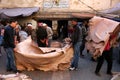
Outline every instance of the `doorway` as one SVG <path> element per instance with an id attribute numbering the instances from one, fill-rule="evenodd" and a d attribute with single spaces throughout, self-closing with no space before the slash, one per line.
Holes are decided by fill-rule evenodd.
<path id="1" fill-rule="evenodd" d="M 68 20 L 58 20 L 58 30 L 57 28 L 58 32 L 58 37 L 63 39 L 67 37 L 68 37 L 68 27 L 67 29 L 68 25 Z"/>
<path id="2" fill-rule="evenodd" d="M 38 22 L 46 23 L 48 26 L 52 28 L 52 20 L 39 20 Z"/>

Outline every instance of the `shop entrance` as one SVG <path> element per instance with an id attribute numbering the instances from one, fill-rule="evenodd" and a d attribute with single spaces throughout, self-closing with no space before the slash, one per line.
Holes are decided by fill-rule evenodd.
<path id="1" fill-rule="evenodd" d="M 46 23 L 49 27 L 52 27 L 52 20 L 39 20 L 38 22 Z"/>
<path id="2" fill-rule="evenodd" d="M 58 20 L 58 37 L 63 39 L 67 37 L 68 35 L 68 27 L 67 29 L 68 25 L 68 20 Z"/>

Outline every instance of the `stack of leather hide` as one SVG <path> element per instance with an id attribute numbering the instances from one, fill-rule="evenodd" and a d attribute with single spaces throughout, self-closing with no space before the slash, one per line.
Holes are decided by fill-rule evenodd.
<path id="1" fill-rule="evenodd" d="M 95 58 L 101 55 L 102 55 L 102 53 L 109 39 L 110 35 L 110 33 L 115 33 L 117 35 L 120 30 L 120 27 L 119 22 L 118 22 L 105 18 L 95 16 L 91 19 L 90 19 L 89 23 L 89 27 L 88 36 L 86 37 L 87 43 L 86 42 L 86 47 Z M 110 42 L 113 44 L 114 44 L 116 40 L 116 38 L 113 38 L 115 39 Z"/>
<path id="2" fill-rule="evenodd" d="M 17 74 L 12 74 L 4 75 L 0 75 L 0 80 L 33 80 L 29 78 L 30 77 L 24 74 L 15 73 Z"/>
<path id="3" fill-rule="evenodd" d="M 115 75 L 114 74 L 111 80 L 120 80 L 120 72 Z"/>
<path id="4" fill-rule="evenodd" d="M 32 70 L 38 69 L 36 70 L 50 71 L 65 70 L 69 68 L 70 66 L 71 60 L 73 56 L 73 49 L 71 45 L 69 44 L 68 44 L 61 48 L 47 47 L 39 47 L 36 45 L 34 43 L 31 39 L 30 36 L 29 38 L 22 42 L 18 44 L 17 45 L 15 49 L 15 53 L 16 63 L 17 69 L 22 71 L 23 70 L 34 71 Z"/>

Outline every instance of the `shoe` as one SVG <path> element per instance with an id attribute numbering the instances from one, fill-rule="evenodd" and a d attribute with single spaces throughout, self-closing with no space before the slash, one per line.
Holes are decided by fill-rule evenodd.
<path id="1" fill-rule="evenodd" d="M 94 73 L 98 76 L 101 76 L 101 74 L 97 72 Z"/>
<path id="2" fill-rule="evenodd" d="M 82 54 L 80 54 L 80 57 L 84 58 L 84 55 Z"/>
<path id="3" fill-rule="evenodd" d="M 108 75 L 113 75 L 113 73 L 111 72 L 107 72 Z"/>
<path id="4" fill-rule="evenodd" d="M 17 70 L 13 70 L 14 73 L 21 73 L 23 71 Z"/>
<path id="5" fill-rule="evenodd" d="M 96 62 L 96 60 L 92 57 L 91 56 L 91 61 Z"/>
<path id="6" fill-rule="evenodd" d="M 74 67 L 70 67 L 69 70 L 72 70 L 70 71 L 77 69 Z"/>
<path id="7" fill-rule="evenodd" d="M 8 69 L 5 71 L 10 72 L 12 71 L 12 69 Z"/>

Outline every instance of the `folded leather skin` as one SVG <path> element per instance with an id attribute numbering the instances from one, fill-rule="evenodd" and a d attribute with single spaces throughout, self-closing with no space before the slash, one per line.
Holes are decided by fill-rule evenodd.
<path id="1" fill-rule="evenodd" d="M 38 69 L 36 70 L 50 71 L 65 70 L 69 68 L 70 66 L 71 60 L 73 56 L 73 49 L 71 45 L 69 44 L 68 44 L 61 48 L 47 47 L 39 47 L 32 41 L 31 37 L 27 37 L 29 38 L 24 41 L 16 45 L 15 52 L 15 58 L 17 69 L 22 71 L 23 70 L 34 71 L 32 70 Z"/>

